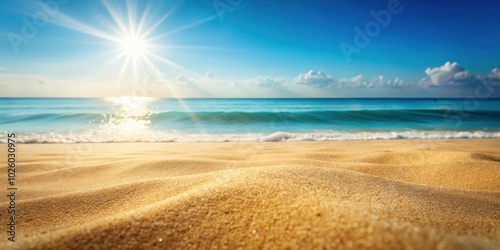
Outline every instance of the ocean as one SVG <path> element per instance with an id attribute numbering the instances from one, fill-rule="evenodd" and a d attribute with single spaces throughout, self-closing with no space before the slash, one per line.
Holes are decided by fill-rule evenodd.
<path id="1" fill-rule="evenodd" d="M 485 100 L 465 99 L 182 99 L 184 100 L 131 97 L 99 98 L 98 99 L 64 98 L 0 98 L 0 143 L 6 143 L 7 133 L 15 132 L 19 142 L 23 143 L 144 142 L 174 142 L 201 141 L 214 142 L 237 141 L 319 141 L 342 140 L 419 139 L 465 138 L 500 138 L 500 99 Z"/>

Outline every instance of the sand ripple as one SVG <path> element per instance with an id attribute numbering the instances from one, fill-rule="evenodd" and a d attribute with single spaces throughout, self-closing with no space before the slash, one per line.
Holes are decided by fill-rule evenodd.
<path id="1" fill-rule="evenodd" d="M 416 141 L 349 142 L 239 143 L 92 144 L 87 155 L 67 163 L 69 145 L 20 145 L 18 220 L 18 243 L 12 244 L 0 238 L 0 249 L 168 249 L 175 248 L 210 249 L 260 248 L 391 249 L 494 249 L 500 246 L 500 160 L 499 140 L 478 140 L 434 141 L 432 146 Z M 0 206 L 6 207 L 4 198 Z"/>

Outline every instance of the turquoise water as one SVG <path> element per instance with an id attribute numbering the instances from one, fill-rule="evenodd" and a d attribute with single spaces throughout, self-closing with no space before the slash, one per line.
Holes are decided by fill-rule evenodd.
<path id="1" fill-rule="evenodd" d="M 187 99 L 181 100 L 125 97 L 117 98 L 93 99 L 8 98 L 0 99 L 0 141 L 5 142 L 6 132 L 17 132 L 21 142 L 45 143 L 50 142 L 96 142 L 163 141 L 279 141 L 314 140 L 357 140 L 411 138 L 481 138 L 500 137 L 500 100 L 444 99 Z"/>

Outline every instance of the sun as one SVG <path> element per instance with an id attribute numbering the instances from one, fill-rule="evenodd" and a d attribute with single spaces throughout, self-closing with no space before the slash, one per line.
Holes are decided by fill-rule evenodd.
<path id="1" fill-rule="evenodd" d="M 172 41 L 166 38 L 176 33 L 184 31 L 203 24 L 215 19 L 215 16 L 210 16 L 182 26 L 163 31 L 168 18 L 175 12 L 180 5 L 180 3 L 173 6 L 161 16 L 152 11 L 155 7 L 149 3 L 143 6 L 137 6 L 139 2 L 143 4 L 143 1 L 120 1 L 100 0 L 106 12 L 96 16 L 101 25 L 95 27 L 81 22 L 67 15 L 59 14 L 65 21 L 58 25 L 78 31 L 104 40 L 109 48 L 106 52 L 107 55 L 111 55 L 110 65 L 121 61 L 121 66 L 117 75 L 117 82 L 121 82 L 124 77 L 134 76 L 131 79 L 137 82 L 141 80 L 141 76 L 147 74 L 152 70 L 157 69 L 158 65 L 162 65 L 167 66 L 185 74 L 197 74 L 164 56 L 166 51 L 174 49 L 204 49 L 207 47 L 203 47 L 184 45 L 174 45 L 169 43 Z M 100 29 L 104 27 L 107 29 Z"/>
<path id="2" fill-rule="evenodd" d="M 152 46 L 147 38 L 145 34 L 134 32 L 135 27 L 131 27 L 127 30 L 123 30 L 121 35 L 119 35 L 115 41 L 117 53 L 115 60 L 124 59 L 120 72 L 117 79 L 121 80 L 128 68 L 131 66 L 134 77 L 137 81 L 138 72 L 138 68 L 141 65 L 148 65 L 150 68 L 152 64 L 150 60 L 151 57 L 154 57 L 154 53 L 150 51 Z"/>
<path id="3" fill-rule="evenodd" d="M 138 57 L 144 57 L 147 51 L 148 46 L 146 41 L 137 36 L 127 36 L 122 39 L 121 44 L 121 48 L 123 53 L 129 56 Z"/>

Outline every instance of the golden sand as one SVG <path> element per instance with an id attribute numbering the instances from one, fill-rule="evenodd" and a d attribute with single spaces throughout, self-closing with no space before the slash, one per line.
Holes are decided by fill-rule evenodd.
<path id="1" fill-rule="evenodd" d="M 332 142 L 248 143 L 55 144 L 18 145 L 16 243 L 7 242 L 6 224 L 8 220 L 6 209 L 2 209 L 0 217 L 4 226 L 0 239 L 0 249 L 222 249 L 250 248 L 285 249 L 500 249 L 500 139 L 483 140 L 415 140 Z M 2 190 L 6 190 L 6 160 L 2 155 L 0 177 Z M 7 196 L 1 195 L 0 207 L 8 207 Z M 0 152 L 7 152 L 6 145 L 0 145 Z"/>

